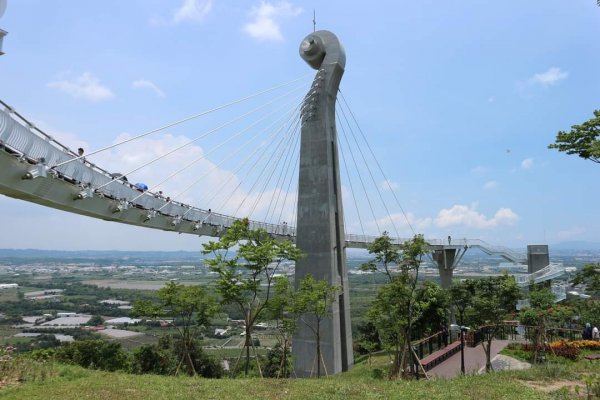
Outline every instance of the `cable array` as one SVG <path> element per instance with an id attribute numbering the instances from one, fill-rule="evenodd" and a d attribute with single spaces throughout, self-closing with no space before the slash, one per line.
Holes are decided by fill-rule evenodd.
<path id="1" fill-rule="evenodd" d="M 134 186 L 141 192 L 126 201 L 142 204 L 145 196 L 161 197 L 166 200 L 156 211 L 166 211 L 173 202 L 195 204 L 203 209 L 234 217 L 246 217 L 263 222 L 282 226 L 286 230 L 289 220 L 291 229 L 296 223 L 296 210 L 298 199 L 298 179 L 301 123 L 300 112 L 307 98 L 309 84 L 304 76 L 253 94 L 163 125 L 88 153 L 71 158 L 50 167 L 55 168 L 78 160 L 86 162 L 94 155 L 123 146 L 167 129 L 186 124 L 186 132 L 197 131 L 202 132 L 171 148 L 156 152 L 156 156 L 127 169 L 124 174 L 114 174 L 109 181 L 97 184 L 88 189 L 101 193 L 116 180 L 129 185 L 126 177 L 132 179 L 149 170 L 150 166 L 173 155 L 177 155 L 177 163 L 152 170 L 158 178 L 149 185 Z M 349 189 L 355 214 L 363 237 L 368 233 L 370 224 L 381 234 L 383 221 L 387 219 L 395 234 L 399 238 L 398 229 L 376 177 L 382 175 L 383 181 L 414 235 L 415 233 L 410 221 L 344 95 L 339 91 L 341 99 L 336 104 L 338 134 L 337 138 L 341 164 L 340 172 Z M 219 112 L 243 105 L 250 105 L 249 111 L 218 117 Z M 161 190 L 168 182 L 170 190 L 177 189 L 172 197 L 163 195 Z M 270 93 L 272 98 L 257 105 L 251 103 Z M 178 154 L 193 147 L 194 151 L 188 151 L 184 158 Z M 190 207 L 178 218 L 183 218 L 191 211 Z M 188 124 L 202 124 L 202 130 Z M 365 217 L 364 208 L 369 216 Z"/>
<path id="2" fill-rule="evenodd" d="M 376 211 L 380 206 L 385 212 L 384 217 L 388 220 L 396 236 L 400 237 L 395 221 L 390 211 L 391 207 L 385 199 L 380 186 L 377 182 L 376 175 L 381 176 L 385 185 L 395 201 L 413 235 L 416 233 L 407 215 L 399 201 L 395 191 L 383 170 L 380 163 L 349 105 L 340 90 L 341 102 L 338 98 L 336 110 L 338 130 L 338 144 L 356 212 L 364 236 L 365 230 L 356 192 L 352 181 L 358 179 L 373 222 L 377 229 L 379 235 L 383 233 L 380 227 L 381 218 L 377 218 Z M 374 165 L 378 174 L 374 173 Z M 372 197 L 376 193 L 376 198 Z"/>

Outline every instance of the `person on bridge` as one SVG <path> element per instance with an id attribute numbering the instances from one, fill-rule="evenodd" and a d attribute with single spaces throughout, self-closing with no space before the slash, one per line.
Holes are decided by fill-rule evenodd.
<path id="1" fill-rule="evenodd" d="M 451 237 L 449 234 L 448 239 L 448 244 L 451 245 Z"/>
<path id="2" fill-rule="evenodd" d="M 84 149 L 80 147 L 77 152 L 78 156 L 81 157 L 81 162 L 85 163 L 86 161 L 84 156 L 83 158 L 84 153 Z"/>
<path id="3" fill-rule="evenodd" d="M 144 192 L 148 190 L 148 186 L 146 184 L 142 183 L 137 183 L 134 185 L 135 189 L 136 189 L 141 192 Z"/>

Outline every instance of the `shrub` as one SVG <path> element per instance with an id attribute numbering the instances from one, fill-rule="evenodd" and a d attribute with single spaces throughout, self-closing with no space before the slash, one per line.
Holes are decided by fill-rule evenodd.
<path id="1" fill-rule="evenodd" d="M 509 349 L 517 352 L 522 351 L 532 353 L 537 349 L 537 353 L 543 352 L 556 354 L 554 355 L 572 360 L 577 360 L 581 349 L 572 342 L 562 341 L 557 342 L 553 342 L 549 344 L 537 344 L 535 347 L 533 344 L 529 343 L 509 345 Z M 522 357 L 524 355 L 520 354 L 518 355 Z"/>
<path id="2" fill-rule="evenodd" d="M 277 343 L 273 348 L 268 351 L 267 356 L 267 361 L 263 371 L 264 377 L 279 378 L 286 378 L 290 377 L 290 372 L 292 368 L 291 355 L 289 350 L 286 359 L 286 365 L 284 365 L 283 358 L 283 350 L 281 344 Z"/>
<path id="3" fill-rule="evenodd" d="M 558 356 L 566 358 L 573 360 L 577 360 L 580 353 L 580 349 L 576 346 L 569 342 L 563 341 L 558 342 L 554 342 L 550 344 L 550 347 L 554 353 Z"/>
<path id="4" fill-rule="evenodd" d="M 122 351 L 120 343 L 106 342 L 102 340 L 86 340 L 73 342 L 63 346 L 57 349 L 56 354 L 57 360 L 73 363 L 81 366 L 85 368 L 95 368 L 109 371 L 113 371 L 126 369 L 128 361 L 126 353 Z"/>
<path id="5" fill-rule="evenodd" d="M 600 341 L 594 340 L 578 340 L 576 341 L 568 342 L 580 349 L 596 350 L 600 350 Z"/>
<path id="6" fill-rule="evenodd" d="M 168 350 L 163 349 L 156 345 L 144 345 L 134 351 L 132 364 L 131 368 L 132 372 L 142 374 L 150 373 L 154 374 L 167 375 L 171 373 L 174 369 L 174 365 L 177 361 L 173 359 L 173 354 Z"/>
<path id="7" fill-rule="evenodd" d="M 177 360 L 181 360 L 184 355 L 188 353 L 193 365 L 193 371 L 187 363 L 180 363 L 180 370 L 190 375 L 196 374 L 206 378 L 221 378 L 223 374 L 223 369 L 220 362 L 207 355 L 199 345 L 195 342 L 190 343 L 185 350 L 181 340 L 174 340 L 172 351 L 176 355 Z"/>

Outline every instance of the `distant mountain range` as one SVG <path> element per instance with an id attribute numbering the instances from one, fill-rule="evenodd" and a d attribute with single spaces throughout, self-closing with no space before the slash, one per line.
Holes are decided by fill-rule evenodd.
<path id="1" fill-rule="evenodd" d="M 158 265 L 163 264 L 180 265 L 200 262 L 205 258 L 202 254 L 200 249 L 196 251 L 127 251 L 105 250 L 81 250 L 77 251 L 55 250 L 23 249 L 0 249 L 0 262 L 16 262 L 17 264 L 28 263 L 59 262 L 110 264 L 114 263 L 136 265 Z M 549 245 L 550 255 L 561 257 L 580 257 L 583 252 L 593 256 L 593 261 L 600 256 L 600 243 L 585 241 L 566 241 Z M 372 258 L 365 249 L 348 249 L 347 256 L 354 263 L 363 262 Z M 479 251 L 468 252 L 464 255 L 463 262 L 480 262 L 486 259 L 504 261 L 499 257 L 491 257 Z M 519 252 L 526 253 L 526 249 L 524 246 Z"/>
<path id="2" fill-rule="evenodd" d="M 151 259 L 156 258 L 184 258 L 197 257 L 201 256 L 201 251 L 127 251 L 105 250 L 80 250 L 76 251 L 58 250 L 21 249 L 0 249 L 0 258 L 12 257 L 21 258 L 112 258 L 147 258 Z"/>
<path id="3" fill-rule="evenodd" d="M 553 250 L 562 251 L 568 250 L 579 251 L 600 251 L 600 243 L 596 242 L 582 241 L 563 241 L 565 242 L 560 242 L 549 246 L 551 253 Z"/>
<path id="4" fill-rule="evenodd" d="M 53 250 L 23 249 L 0 249 L 0 262 L 21 264 L 24 263 L 42 263 L 46 262 L 67 263 L 91 263 L 103 265 L 119 264 L 140 265 L 144 264 L 148 265 L 159 264 L 181 265 L 200 262 L 204 257 L 200 250 L 196 251 L 101 251 L 95 250 L 75 251 Z"/>

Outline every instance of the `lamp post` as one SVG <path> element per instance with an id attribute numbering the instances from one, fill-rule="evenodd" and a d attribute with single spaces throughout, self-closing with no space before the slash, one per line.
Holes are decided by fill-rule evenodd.
<path id="1" fill-rule="evenodd" d="M 460 338 L 461 344 L 460 348 L 461 354 L 461 374 L 464 375 L 465 373 L 464 350 L 465 344 L 465 333 L 469 331 L 471 327 L 464 326 L 460 326 L 456 324 L 451 324 L 450 326 L 450 330 L 454 332 L 460 332 Z"/>
<path id="2" fill-rule="evenodd" d="M 465 337 L 465 333 L 469 331 L 471 329 L 468 327 L 464 326 L 460 326 L 461 338 L 461 374 L 465 376 L 465 366 L 464 357 Z"/>

